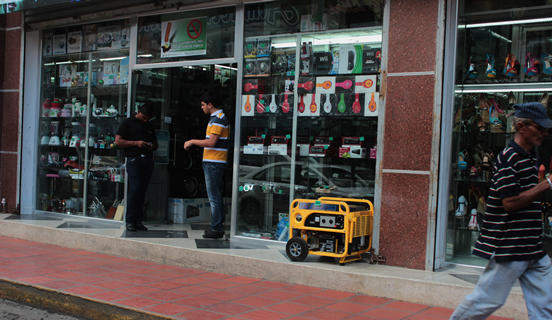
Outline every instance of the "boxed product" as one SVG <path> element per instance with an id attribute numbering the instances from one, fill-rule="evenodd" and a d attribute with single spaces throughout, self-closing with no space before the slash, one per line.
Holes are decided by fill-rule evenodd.
<path id="1" fill-rule="evenodd" d="M 331 71 L 333 67 L 333 54 L 330 52 L 314 52 L 313 55 L 312 67 L 314 76 L 315 75 L 325 75 L 330 74 Z"/>
<path id="2" fill-rule="evenodd" d="M 54 55 L 63 54 L 67 53 L 66 52 L 66 34 L 62 34 L 58 35 L 53 35 L 52 42 L 52 51 Z"/>
<path id="3" fill-rule="evenodd" d="M 287 56 L 284 51 L 274 51 L 271 58 L 272 62 L 271 61 L 272 65 L 271 71 L 273 75 L 278 75 L 282 76 L 286 75 L 288 63 L 287 60 Z"/>
<path id="4" fill-rule="evenodd" d="M 374 117 L 378 116 L 379 110 L 379 93 L 377 92 L 366 93 L 365 104 L 365 110 L 364 115 L 368 117 Z"/>
<path id="5" fill-rule="evenodd" d="M 268 39 L 258 39 L 257 44 L 257 56 L 258 58 L 263 57 L 269 57 L 270 59 L 271 51 L 271 40 L 267 38 Z"/>
<path id="6" fill-rule="evenodd" d="M 53 33 L 44 33 L 43 38 L 42 50 L 42 54 L 43 56 L 47 56 L 52 55 L 53 45 Z"/>
<path id="7" fill-rule="evenodd" d="M 92 25 L 88 25 L 84 26 L 83 48 L 83 51 L 95 51 L 96 49 L 96 39 L 97 35 L 96 24 L 90 24 Z"/>
<path id="8" fill-rule="evenodd" d="M 257 75 L 260 76 L 270 76 L 271 72 L 271 58 L 269 57 L 264 57 L 260 58 L 257 58 L 256 64 L 257 68 Z"/>
<path id="9" fill-rule="evenodd" d="M 59 66 L 59 78 L 60 82 L 59 86 L 62 87 L 71 87 L 73 79 L 77 76 L 77 64 L 64 64 Z"/>
<path id="10" fill-rule="evenodd" d="M 255 58 L 248 58 L 244 59 L 244 77 L 252 76 L 256 76 L 258 74 L 257 59 Z"/>
<path id="11" fill-rule="evenodd" d="M 71 32 L 67 34 L 67 53 L 78 53 L 82 51 L 82 44 L 83 36 L 82 31 L 74 31 L 76 32 Z"/>
<path id="12" fill-rule="evenodd" d="M 103 72 L 102 76 L 103 84 L 106 85 L 111 85 L 118 84 L 119 65 L 119 61 L 105 61 L 104 64 Z"/>
<path id="13" fill-rule="evenodd" d="M 244 116 L 254 116 L 255 112 L 254 113 L 255 95 L 243 95 L 242 98 L 242 110 L 241 115 Z"/>
<path id="14" fill-rule="evenodd" d="M 368 47 L 363 50 L 362 69 L 362 73 L 379 73 L 380 69 L 381 59 L 381 48 L 372 48 Z"/>
<path id="15" fill-rule="evenodd" d="M 339 74 L 351 74 L 362 73 L 363 61 L 363 45 L 344 45 L 339 47 Z"/>
<path id="16" fill-rule="evenodd" d="M 100 26 L 98 28 L 97 43 L 96 41 L 98 50 L 120 49 L 120 41 L 117 41 L 117 39 L 120 39 L 121 27 L 119 26 Z"/>
<path id="17" fill-rule="evenodd" d="M 248 40 L 244 42 L 244 58 L 256 58 L 257 56 L 257 41 L 256 39 L 254 40 Z"/>

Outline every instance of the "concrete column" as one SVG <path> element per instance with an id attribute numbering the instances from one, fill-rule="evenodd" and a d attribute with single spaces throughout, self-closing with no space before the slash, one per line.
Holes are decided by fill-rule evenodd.
<path id="1" fill-rule="evenodd" d="M 382 169 L 382 187 L 379 248 L 379 254 L 386 257 L 388 265 L 419 269 L 428 269 L 427 257 L 432 257 L 435 233 L 431 228 L 435 223 L 434 201 L 432 197 L 432 190 L 438 166 L 435 160 L 435 145 L 439 138 L 438 126 L 435 121 L 441 116 L 434 111 L 438 109 L 440 90 L 436 91 L 436 82 L 440 82 L 441 77 L 438 73 L 440 59 L 436 59 L 439 38 L 439 12 L 442 8 L 442 0 L 390 0 L 390 4 L 388 52 L 383 55 L 387 57 L 386 88 L 386 103 L 385 108 Z M 431 248 L 429 254 L 426 248 Z"/>
<path id="2" fill-rule="evenodd" d="M 0 131 L 0 198 L 6 198 L 9 212 L 15 211 L 18 200 L 17 195 L 18 150 L 20 135 L 20 128 L 19 124 L 20 112 L 20 94 L 22 89 L 20 85 L 21 51 L 23 50 L 21 41 L 22 37 L 22 12 L 14 12 L 16 13 L 0 14 Z"/>

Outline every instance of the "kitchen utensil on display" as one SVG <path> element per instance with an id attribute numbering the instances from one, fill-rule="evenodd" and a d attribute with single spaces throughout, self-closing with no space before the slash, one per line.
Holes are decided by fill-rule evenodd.
<path id="1" fill-rule="evenodd" d="M 97 128 L 95 124 L 91 123 L 89 129 L 89 137 L 88 146 L 90 147 L 94 147 L 95 144 L 97 139 L 96 137 L 98 133 L 98 132 Z"/>
<path id="2" fill-rule="evenodd" d="M 115 105 L 111 105 L 106 111 L 106 115 L 109 116 L 117 116 L 118 114 L 117 108 L 116 110 L 114 106 Z"/>
<path id="3" fill-rule="evenodd" d="M 67 122 L 65 128 L 64 126 L 63 136 L 61 139 L 61 144 L 64 146 L 68 146 L 69 144 L 70 139 L 71 135 L 71 130 L 72 130 L 70 126 L 69 127 Z"/>
<path id="4" fill-rule="evenodd" d="M 51 124 L 51 137 L 49 143 L 50 146 L 58 146 L 62 143 L 61 142 L 59 135 L 59 130 L 60 122 L 58 121 L 52 121 Z"/>
<path id="5" fill-rule="evenodd" d="M 41 130 L 41 145 L 48 145 L 50 141 L 51 135 L 51 130 L 49 121 L 42 121 Z"/>
<path id="6" fill-rule="evenodd" d="M 51 104 L 51 100 L 47 98 L 46 98 L 44 102 L 43 103 L 42 112 L 42 116 L 45 117 L 49 117 L 50 115 Z"/>
<path id="7" fill-rule="evenodd" d="M 71 125 L 73 126 L 72 131 L 72 135 L 69 146 L 72 147 L 78 147 L 80 144 L 80 123 L 78 122 L 72 122 Z"/>

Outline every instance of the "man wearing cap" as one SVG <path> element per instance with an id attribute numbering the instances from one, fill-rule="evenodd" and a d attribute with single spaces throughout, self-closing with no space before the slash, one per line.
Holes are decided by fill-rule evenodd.
<path id="1" fill-rule="evenodd" d="M 504 304 L 515 281 L 519 280 L 524 296 L 530 319 L 552 319 L 552 276 L 551 261 L 543 247 L 542 238 L 541 196 L 552 187 L 552 181 L 548 178 L 539 183 L 538 174 L 538 161 L 534 147 L 540 145 L 548 134 L 547 129 L 552 128 L 552 121 L 548 117 L 545 107 L 539 103 L 534 102 L 515 105 L 514 122 L 515 136 L 504 150 L 497 155 L 480 236 L 476 243 L 472 254 L 490 260 L 481 275 L 473 293 L 467 295 L 453 313 L 450 319 L 485 319 Z"/>

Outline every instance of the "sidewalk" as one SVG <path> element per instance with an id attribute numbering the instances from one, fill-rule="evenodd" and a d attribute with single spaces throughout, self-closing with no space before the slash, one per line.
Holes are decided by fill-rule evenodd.
<path id="1" fill-rule="evenodd" d="M 63 297 L 83 299 L 84 303 L 69 299 L 73 304 L 65 302 L 67 312 L 79 310 L 89 317 L 94 310 L 102 306 L 118 308 L 123 311 L 138 312 L 145 317 L 167 319 L 298 319 L 447 319 L 454 310 L 327 289 L 205 271 L 137 260 L 7 237 L 0 237 L 0 282 L 4 285 L 18 286 L 22 296 L 30 295 L 41 296 L 40 292 L 51 293 L 60 293 Z M 495 320 L 509 318 L 491 316 Z M 10 290 L 2 290 L 4 295 L 9 294 Z M 89 305 L 90 310 L 86 311 L 84 305 Z"/>

